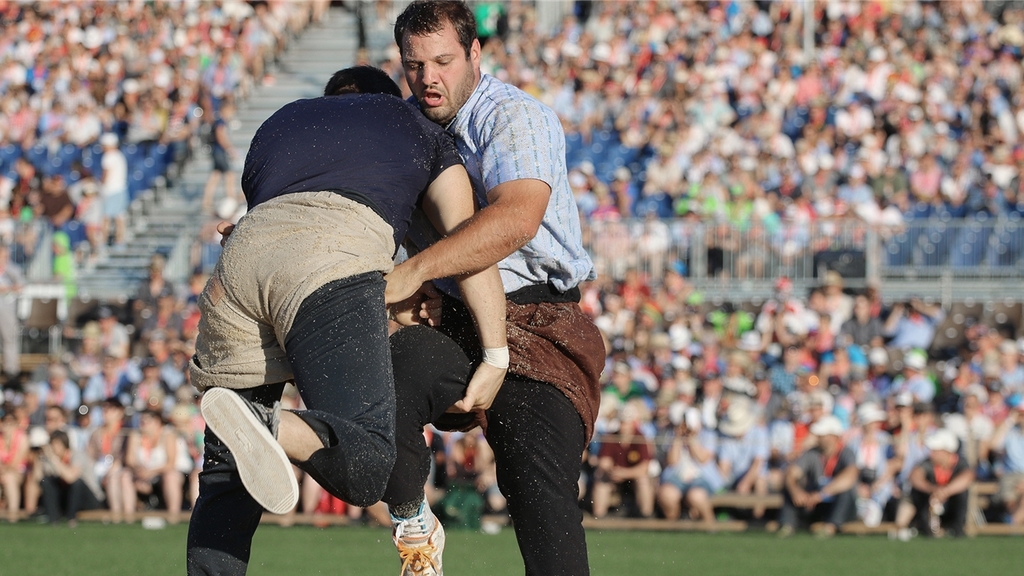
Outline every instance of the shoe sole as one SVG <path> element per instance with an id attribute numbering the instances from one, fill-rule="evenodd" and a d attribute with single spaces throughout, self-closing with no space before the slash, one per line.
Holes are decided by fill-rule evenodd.
<path id="1" fill-rule="evenodd" d="M 234 457 L 242 483 L 253 498 L 268 511 L 275 514 L 284 514 L 292 510 L 297 504 L 299 495 L 298 485 L 289 460 L 283 449 L 264 424 L 255 416 L 242 398 L 232 391 L 224 388 L 213 388 L 206 391 L 201 402 L 201 411 L 207 425 L 227 447 Z"/>

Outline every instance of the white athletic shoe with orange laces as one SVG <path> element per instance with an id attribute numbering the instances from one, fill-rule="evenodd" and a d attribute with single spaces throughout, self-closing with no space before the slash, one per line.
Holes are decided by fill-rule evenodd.
<path id="1" fill-rule="evenodd" d="M 392 516 L 393 528 L 393 539 L 402 562 L 401 576 L 443 576 L 442 557 L 445 540 L 445 533 L 442 525 L 433 514 L 426 502 L 424 502 L 418 515 L 408 519 L 399 519 Z"/>

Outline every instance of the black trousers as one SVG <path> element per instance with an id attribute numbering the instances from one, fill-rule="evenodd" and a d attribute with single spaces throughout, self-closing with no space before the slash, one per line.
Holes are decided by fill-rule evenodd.
<path id="1" fill-rule="evenodd" d="M 950 496 L 944 504 L 944 512 L 941 517 L 941 525 L 952 535 L 960 536 L 964 534 L 968 503 L 968 492 L 966 491 Z M 929 526 L 932 513 L 930 505 L 930 494 L 911 488 L 910 499 L 916 509 L 915 520 L 917 528 L 921 534 L 929 534 Z"/>
<path id="2" fill-rule="evenodd" d="M 314 453 L 308 461 L 297 464 L 333 495 L 358 506 L 367 506 L 381 499 L 395 460 L 395 399 L 383 296 L 384 284 L 381 273 L 365 274 L 327 284 L 308 297 L 300 307 L 285 344 L 297 386 L 308 410 L 297 413 L 317 430 L 329 436 L 328 446 Z M 190 521 L 188 540 L 188 574 L 193 575 L 232 575 L 245 574 L 253 536 L 264 511 L 242 486 L 233 457 L 219 438 L 206 429 L 204 467 L 200 475 L 200 493 Z M 242 396 L 268 406 L 280 399 L 284 383 L 239 391 Z"/>
<path id="3" fill-rule="evenodd" d="M 586 438 L 583 422 L 570 401 L 552 385 L 521 377 L 510 373 L 487 414 L 486 438 L 495 455 L 498 485 L 506 499 L 527 574 L 531 576 L 564 576 L 589 574 L 585 535 L 582 525 L 582 512 L 577 503 L 579 469 Z M 440 429 L 460 429 L 472 424 L 473 416 L 445 414 L 445 410 L 462 397 L 474 365 L 467 353 L 449 337 L 431 328 L 416 326 L 402 329 L 390 338 L 394 365 L 397 406 L 396 438 L 398 457 L 384 497 L 385 502 L 392 505 L 423 499 L 423 487 L 429 473 L 431 454 L 422 434 L 423 426 L 434 422 Z"/>
<path id="4" fill-rule="evenodd" d="M 41 481 L 41 490 L 44 510 L 50 522 L 57 522 L 64 514 L 68 520 L 75 519 L 79 511 L 99 508 L 101 504 L 89 488 L 81 479 L 69 484 L 57 476 L 44 476 Z"/>

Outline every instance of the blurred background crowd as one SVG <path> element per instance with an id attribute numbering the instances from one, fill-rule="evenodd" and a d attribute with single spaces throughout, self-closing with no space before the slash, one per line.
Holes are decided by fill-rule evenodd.
<path id="1" fill-rule="evenodd" d="M 717 522 L 725 517 L 777 522 L 784 534 L 812 521 L 826 535 L 847 521 L 891 522 L 899 538 L 917 532 L 962 534 L 969 523 L 1024 523 L 1024 314 L 1018 301 L 940 300 L 899 293 L 862 271 L 801 268 L 802 256 L 837 244 L 881 251 L 886 266 L 1016 267 L 1024 199 L 1023 7 L 1013 2 L 832 1 L 782 2 L 572 2 L 553 20 L 542 2 L 476 3 L 485 71 L 518 86 L 550 105 L 563 120 L 570 180 L 600 277 L 584 287 L 582 305 L 605 334 L 608 355 L 598 431 L 581 468 L 581 506 L 597 517 L 624 515 Z M 327 2 L 0 3 L 0 165 L 0 294 L 10 294 L 25 282 L 17 267 L 31 263 L 40 230 L 54 231 L 54 273 L 74 295 L 74 273 L 127 241 L 133 200 L 159 178 L 171 189 L 194 154 L 214 154 L 215 170 L 202 198 L 208 216 L 216 199 L 237 200 L 235 173 L 217 169 L 217 154 L 237 154 L 223 134 L 236 104 L 274 82 L 273 63 L 303 29 L 323 17 Z M 141 507 L 188 508 L 201 460 L 203 426 L 185 368 L 199 321 L 195 301 L 219 252 L 212 228 L 196 239 L 187 280 L 169 279 L 163 255 L 152 256 L 147 276 L 125 303 L 94 304 L 67 319 L 62 346 L 45 365 L 21 375 L 4 340 L 5 400 L 0 429 L 0 492 L 11 520 L 27 512 L 55 521 L 85 507 L 104 507 L 114 520 L 131 520 Z M 479 434 L 443 434 L 427 429 L 437 458 L 429 496 L 457 513 L 503 510 L 486 443 Z M 369 38 L 387 37 L 400 3 L 356 4 Z M 733 296 L 730 279 L 763 278 L 771 289 L 757 300 Z M 310 482 L 299 507 L 302 512 L 339 510 Z M 393 44 L 377 63 L 401 82 L 401 63 Z M 716 292 L 693 280 L 704 276 L 725 280 Z M 956 223 L 989 223 L 981 235 Z"/>

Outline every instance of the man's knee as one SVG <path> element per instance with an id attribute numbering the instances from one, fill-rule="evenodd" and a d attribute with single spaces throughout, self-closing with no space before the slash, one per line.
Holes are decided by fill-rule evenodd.
<path id="1" fill-rule="evenodd" d="M 350 496 L 351 504 L 361 507 L 367 507 L 383 499 L 395 458 L 393 451 L 391 457 L 382 458 L 368 467 L 364 482 L 356 484 L 353 492 Z"/>
<path id="2" fill-rule="evenodd" d="M 471 373 L 472 365 L 465 353 L 452 339 L 434 329 L 422 325 L 404 328 L 391 336 L 391 354 L 394 374 L 396 399 L 400 418 L 418 417 L 421 425 L 441 417 L 452 404 L 463 396 Z"/>
<path id="3" fill-rule="evenodd" d="M 356 452 L 346 450 L 340 445 L 315 451 L 308 461 L 295 463 L 299 468 L 308 473 L 323 487 L 333 495 L 355 506 L 367 507 L 382 499 L 397 458 L 397 451 L 393 441 L 380 440 L 371 442 Z"/>

